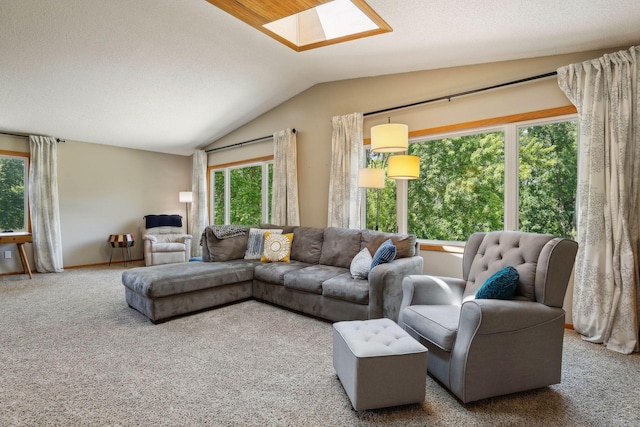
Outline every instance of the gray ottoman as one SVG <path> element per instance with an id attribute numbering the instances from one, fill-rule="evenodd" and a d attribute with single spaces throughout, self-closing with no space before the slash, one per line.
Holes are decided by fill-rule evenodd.
<path id="1" fill-rule="evenodd" d="M 382 318 L 363 321 L 346 321 L 333 323 L 333 366 L 355 410 L 365 410 L 420 402 L 424 401 L 425 395 L 427 359 L 427 349 L 408 334 L 391 319 Z"/>

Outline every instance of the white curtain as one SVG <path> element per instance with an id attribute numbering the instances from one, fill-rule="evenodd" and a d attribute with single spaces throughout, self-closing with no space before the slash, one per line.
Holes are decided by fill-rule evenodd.
<path id="1" fill-rule="evenodd" d="M 63 262 L 57 177 L 57 142 L 55 138 L 40 136 L 30 136 L 29 202 L 34 258 L 36 270 L 42 273 L 63 271 Z"/>
<path id="2" fill-rule="evenodd" d="M 201 256 L 200 236 L 205 227 L 208 225 L 207 200 L 207 181 L 206 177 L 208 161 L 208 154 L 203 150 L 198 150 L 193 154 L 192 169 L 192 190 L 193 198 L 190 221 L 192 238 L 191 241 L 191 257 Z"/>
<path id="3" fill-rule="evenodd" d="M 297 154 L 296 133 L 289 128 L 273 134 L 274 148 L 274 164 L 272 201 L 271 222 L 278 225 L 289 225 L 296 226 L 300 225 L 299 212 L 297 166 Z"/>
<path id="4" fill-rule="evenodd" d="M 332 156 L 329 187 L 328 216 L 328 227 L 339 227 L 361 229 L 360 212 L 361 199 L 357 183 L 358 171 L 364 160 L 363 133 L 363 113 L 354 113 L 342 116 L 336 116 L 332 118 Z"/>
<path id="5" fill-rule="evenodd" d="M 623 353 L 638 351 L 639 317 L 638 247 L 640 219 L 640 104 L 638 54 L 639 47 L 633 47 L 628 50 L 605 55 L 601 58 L 567 66 L 558 70 L 559 85 L 578 110 L 580 131 L 579 142 L 577 215 L 579 252 L 576 257 L 573 308 L 573 326 L 586 340 L 605 344 L 607 348 Z"/>

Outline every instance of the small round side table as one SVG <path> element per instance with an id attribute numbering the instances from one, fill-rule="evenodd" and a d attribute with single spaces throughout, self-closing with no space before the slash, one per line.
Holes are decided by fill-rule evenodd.
<path id="1" fill-rule="evenodd" d="M 113 252 L 114 248 L 122 248 L 124 264 L 126 268 L 127 264 L 127 261 L 131 261 L 130 247 L 134 246 L 135 242 L 135 238 L 134 234 L 110 234 L 108 241 L 111 247 L 111 251 L 109 265 L 110 267 L 112 262 Z"/>

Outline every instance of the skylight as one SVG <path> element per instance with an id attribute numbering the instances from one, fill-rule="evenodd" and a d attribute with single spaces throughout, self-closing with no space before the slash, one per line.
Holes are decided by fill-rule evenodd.
<path id="1" fill-rule="evenodd" d="M 211 3 L 264 33 L 297 51 L 301 51 L 392 31 L 390 26 L 363 0 L 220 0 L 206 0 Z"/>
<path id="2" fill-rule="evenodd" d="M 378 25 L 353 3 L 349 0 L 335 0 L 318 6 L 264 25 L 266 29 L 273 32 L 299 47 L 315 43 L 333 40 L 341 37 L 350 36 L 379 29 Z"/>

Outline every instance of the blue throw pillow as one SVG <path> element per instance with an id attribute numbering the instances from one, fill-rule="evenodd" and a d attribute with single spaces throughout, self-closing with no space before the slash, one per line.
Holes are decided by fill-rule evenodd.
<path id="1" fill-rule="evenodd" d="M 370 271 L 376 266 L 380 264 L 391 262 L 395 259 L 397 250 L 391 239 L 388 239 L 380 245 L 373 257 L 371 264 Z"/>
<path id="2" fill-rule="evenodd" d="M 498 271 L 491 276 L 486 281 L 476 293 L 475 298 L 478 299 L 509 299 L 514 293 L 519 279 L 519 275 L 517 271 L 514 267 L 509 266 Z"/>

